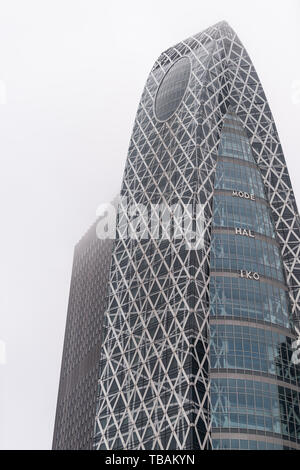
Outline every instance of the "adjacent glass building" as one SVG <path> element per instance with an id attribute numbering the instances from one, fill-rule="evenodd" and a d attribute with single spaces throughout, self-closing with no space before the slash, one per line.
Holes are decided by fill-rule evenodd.
<path id="1" fill-rule="evenodd" d="M 58 450 L 74 449 L 79 450 L 90 450 L 93 446 L 93 435 L 97 396 L 97 383 L 99 371 L 99 354 L 102 340 L 101 329 L 106 302 L 107 287 L 113 240 L 100 240 L 96 233 L 97 225 L 102 218 L 99 218 L 76 245 L 74 255 L 67 317 L 57 405 L 53 441 L 53 449 Z"/>

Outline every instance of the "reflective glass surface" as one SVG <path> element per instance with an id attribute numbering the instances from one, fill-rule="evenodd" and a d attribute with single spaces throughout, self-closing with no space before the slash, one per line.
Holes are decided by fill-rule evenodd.
<path id="1" fill-rule="evenodd" d="M 241 127 L 239 119 L 233 115 L 228 115 L 222 129 L 222 137 L 219 148 L 219 155 L 222 156 L 236 158 L 246 161 L 253 161 L 250 145 L 245 132 Z"/>
<path id="2" fill-rule="evenodd" d="M 232 318 L 274 323 L 289 328 L 289 313 L 288 300 L 286 291 L 274 285 L 263 282 L 252 280 L 222 276 L 211 276 L 210 289 L 211 304 L 210 311 L 211 316 L 227 316 Z"/>
<path id="3" fill-rule="evenodd" d="M 213 448 L 219 450 L 230 450 L 228 449 L 237 450 L 288 450 L 292 449 L 292 448 L 283 444 L 268 442 L 264 440 L 260 441 L 255 440 L 237 439 L 213 439 Z"/>
<path id="4" fill-rule="evenodd" d="M 213 215 L 214 219 L 214 225 L 221 227 L 236 227 L 245 228 L 270 237 L 275 237 L 274 230 L 270 217 L 269 210 L 266 204 L 241 198 L 233 197 L 230 193 L 228 196 L 220 195 L 216 193 L 214 197 L 214 211 Z"/>
<path id="5" fill-rule="evenodd" d="M 286 387 L 281 387 L 271 383 L 248 380 L 228 378 L 220 379 L 212 379 L 211 385 L 212 415 L 212 421 L 213 427 L 218 428 L 235 429 L 242 430 L 246 429 L 266 432 L 277 434 L 295 439 L 300 439 L 299 393 Z"/>
<path id="6" fill-rule="evenodd" d="M 292 340 L 291 338 L 270 329 L 257 328 L 253 327 L 230 324 L 211 324 L 211 331 L 210 345 L 211 351 L 211 367 L 218 370 L 225 369 L 230 369 L 261 372 L 260 373 L 264 375 L 271 375 L 283 381 L 297 385 L 299 381 L 299 370 L 291 361 L 293 350 L 291 346 Z"/>
<path id="7" fill-rule="evenodd" d="M 280 255 L 277 245 L 262 240 L 234 234 L 222 233 L 214 233 L 212 240 L 211 265 L 211 270 L 230 270 L 234 271 L 247 269 L 258 273 L 263 276 L 270 277 L 283 282 L 283 275 Z"/>
<path id="8" fill-rule="evenodd" d="M 253 157 L 250 144 L 237 116 L 229 113 L 222 130 L 216 171 L 211 250 L 210 306 L 210 345 L 213 448 L 252 449 L 284 448 L 280 441 L 283 437 L 294 442 L 300 439 L 299 393 L 294 389 L 298 384 L 299 368 L 291 362 L 293 337 L 280 327 L 290 328 L 289 305 L 279 245 L 275 241 L 275 234 L 261 175 Z M 220 190 L 242 191 L 254 195 L 255 200 L 247 199 Z M 240 270 L 259 273 L 258 280 L 241 278 Z M 253 434 L 253 439 L 235 439 L 235 432 Z M 275 436 L 279 444 L 274 445 L 264 439 L 264 435 Z M 218 438 L 218 432 L 232 435 L 227 439 Z M 236 378 L 236 374 L 245 375 L 245 379 Z M 248 325 L 242 325 L 240 320 L 247 321 Z M 235 229 L 246 229 L 243 234 Z"/>
<path id="9" fill-rule="evenodd" d="M 224 156 L 233 157 L 237 157 L 243 160 L 247 161 L 251 161 L 251 153 L 250 148 L 248 144 L 247 139 L 242 137 L 237 140 L 237 136 L 231 132 L 227 132 L 227 138 L 223 140 L 220 146 L 220 155 Z"/>
<path id="10" fill-rule="evenodd" d="M 220 189 L 242 191 L 247 192 L 261 198 L 265 198 L 264 188 L 260 174 L 258 170 L 252 167 L 241 165 L 237 165 L 236 162 L 219 161 L 217 167 L 215 179 L 215 189 Z"/>
<path id="11" fill-rule="evenodd" d="M 179 106 L 184 96 L 189 80 L 191 68 L 190 60 L 186 57 L 182 57 L 168 70 L 161 83 L 158 90 L 155 101 L 155 115 L 159 121 L 166 121 L 173 115 Z"/>

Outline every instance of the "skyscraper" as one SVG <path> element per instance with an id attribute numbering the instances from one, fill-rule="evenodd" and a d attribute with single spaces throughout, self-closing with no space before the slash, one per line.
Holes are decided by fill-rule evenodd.
<path id="1" fill-rule="evenodd" d="M 93 444 L 94 419 L 96 411 L 97 383 L 99 372 L 99 357 L 101 342 L 101 328 L 106 300 L 108 278 L 113 240 L 101 240 L 96 236 L 97 224 L 104 217 L 100 217 L 90 228 L 75 247 L 67 318 L 58 397 L 53 442 L 53 449 L 91 449 Z"/>
<path id="2" fill-rule="evenodd" d="M 222 22 L 168 49 L 156 61 L 147 80 L 138 109 L 129 148 L 122 187 L 115 243 L 110 267 L 108 301 L 103 323 L 103 341 L 101 347 L 94 449 L 137 449 L 300 448 L 299 367 L 291 360 L 300 316 L 299 303 L 300 270 L 299 257 L 300 224 L 292 187 L 273 117 L 255 69 L 244 47 L 229 24 Z M 175 205 L 181 208 L 192 229 L 197 225 L 197 207 L 201 207 L 204 224 L 201 244 L 188 246 L 186 238 L 177 236 L 176 220 L 166 237 L 162 226 L 154 235 L 150 229 L 148 216 L 153 207 L 160 207 L 158 219 L 160 225 L 166 211 L 172 213 Z M 128 236 L 123 229 L 133 224 L 137 212 L 139 216 L 139 236 Z"/>

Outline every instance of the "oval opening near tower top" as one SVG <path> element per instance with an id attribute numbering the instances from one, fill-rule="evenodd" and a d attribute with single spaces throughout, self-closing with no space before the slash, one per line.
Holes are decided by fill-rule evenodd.
<path id="1" fill-rule="evenodd" d="M 160 84 L 155 98 L 154 109 L 155 116 L 158 121 L 164 122 L 170 119 L 174 114 L 176 112 L 182 101 L 189 82 L 191 71 L 191 63 L 188 57 L 185 56 L 178 59 L 167 71 Z"/>

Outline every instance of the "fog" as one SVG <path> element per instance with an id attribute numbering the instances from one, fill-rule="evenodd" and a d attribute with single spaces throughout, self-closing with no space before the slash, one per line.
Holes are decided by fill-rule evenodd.
<path id="1" fill-rule="evenodd" d="M 222 1 L 184 0 L 145 1 L 39 0 L 1 0 L 0 5 L 0 151 L 1 165 L 0 180 L 2 227 L 1 235 L 0 358 L 0 447 L 4 449 L 47 449 L 51 447 L 74 245 L 93 222 L 98 205 L 111 200 L 119 190 L 135 113 L 145 81 L 153 63 L 161 51 L 221 20 L 226 20 L 235 30 L 247 49 L 261 79 L 277 125 L 297 199 L 300 204 L 299 172 L 300 76 L 299 54 L 300 36 L 300 1 Z"/>

